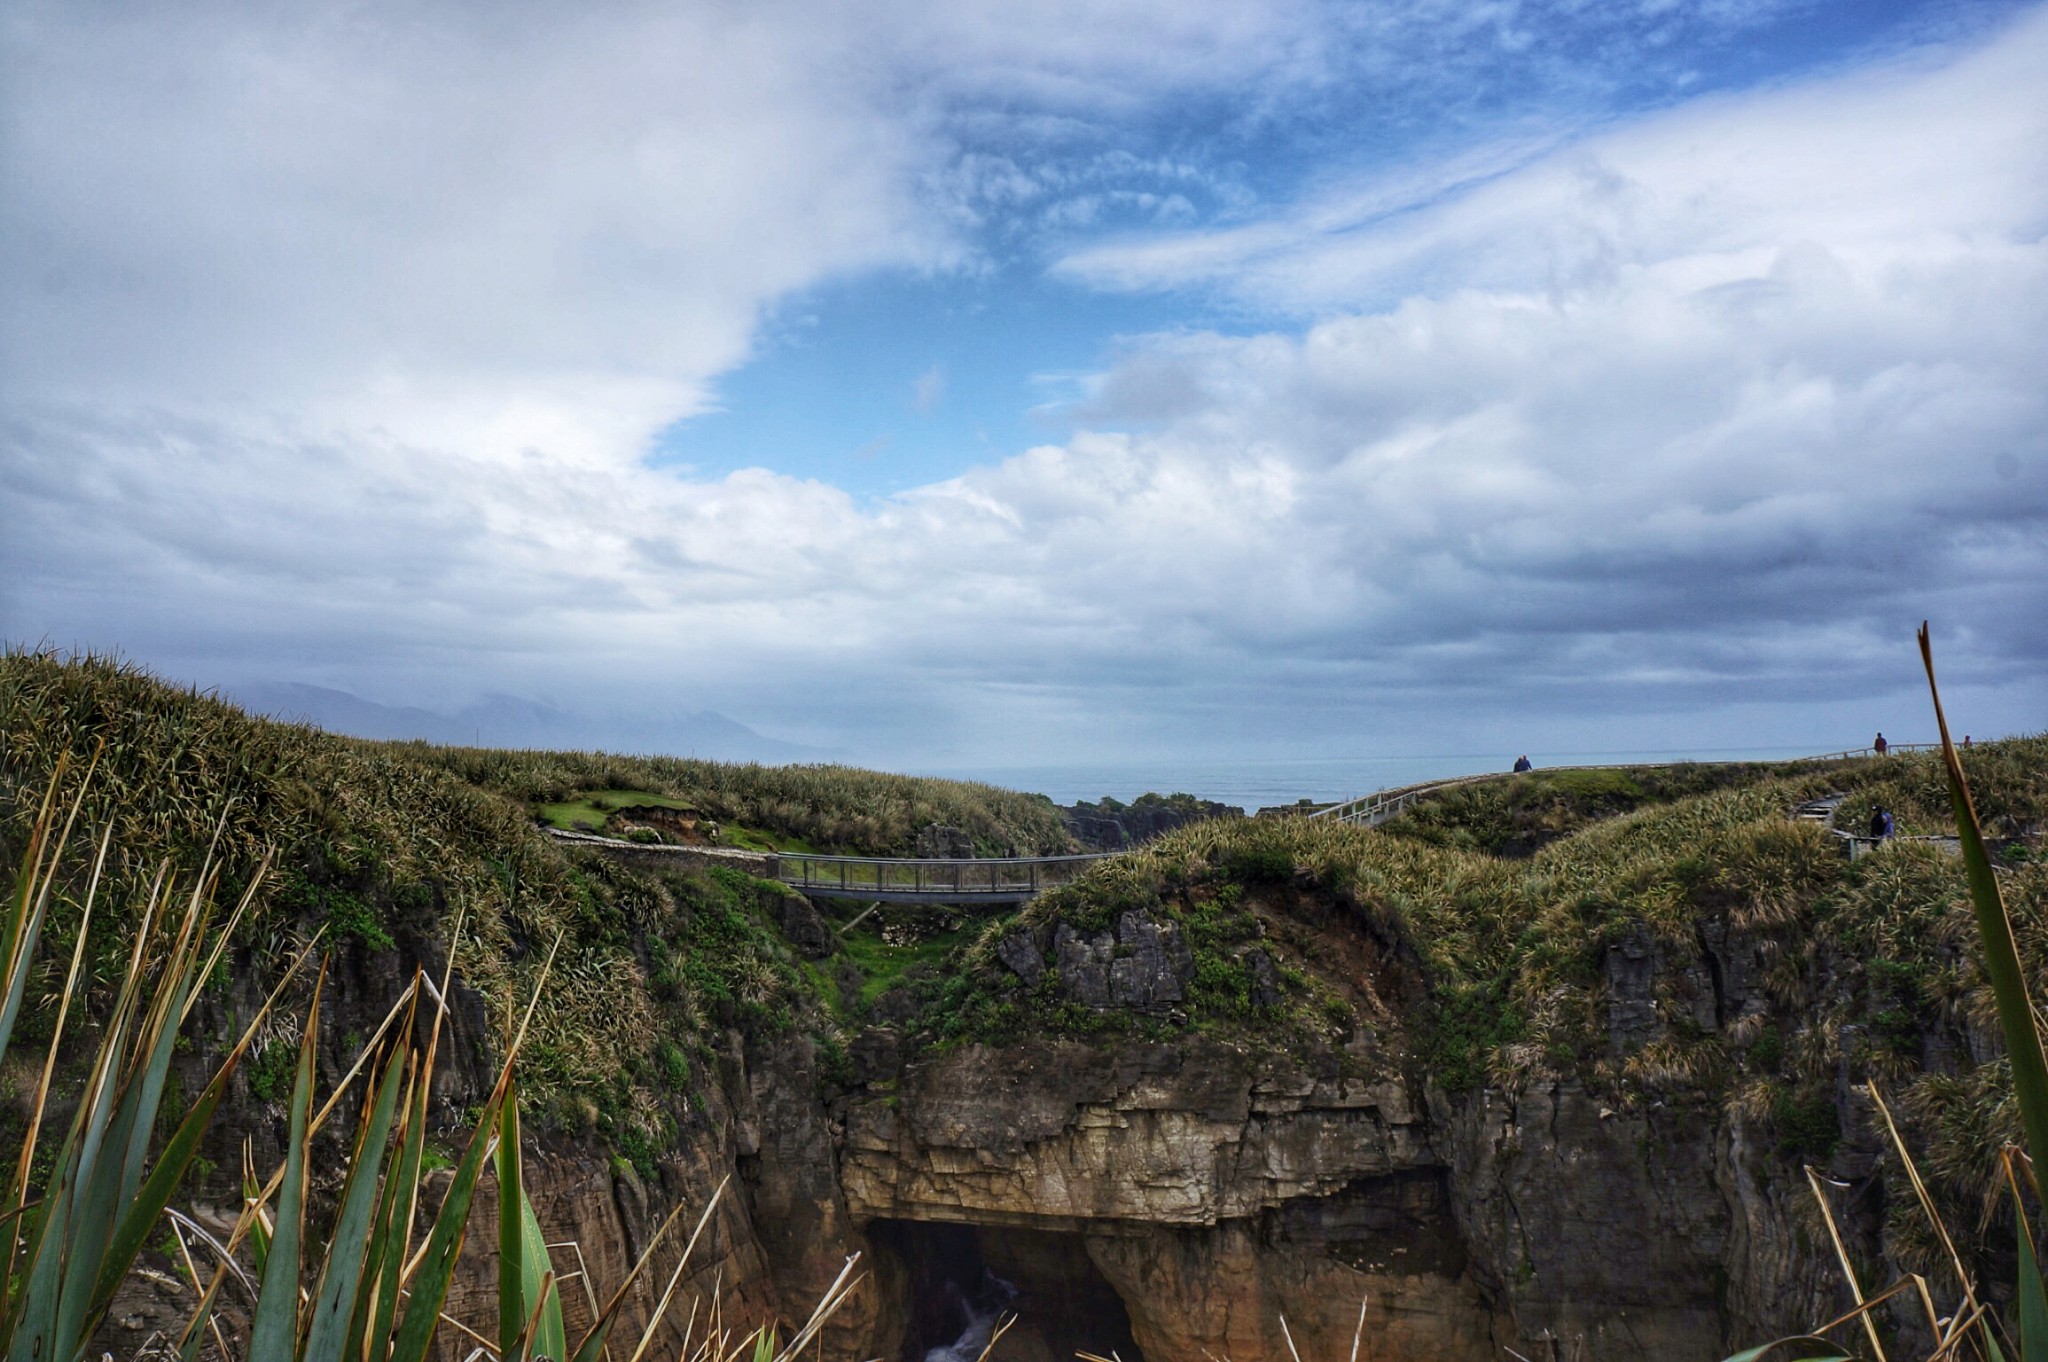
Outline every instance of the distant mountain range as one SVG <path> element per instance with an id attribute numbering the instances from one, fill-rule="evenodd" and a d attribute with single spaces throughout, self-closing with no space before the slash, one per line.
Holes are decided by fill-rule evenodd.
<path id="1" fill-rule="evenodd" d="M 225 695 L 251 712 L 357 737 L 386 740 L 420 739 L 441 744 L 521 748 L 591 749 L 777 763 L 833 760 L 833 752 L 771 738 L 713 711 L 636 715 L 627 723 L 608 723 L 515 696 L 492 695 L 452 713 L 375 703 L 343 690 L 292 682 L 259 682 L 230 689 Z"/>

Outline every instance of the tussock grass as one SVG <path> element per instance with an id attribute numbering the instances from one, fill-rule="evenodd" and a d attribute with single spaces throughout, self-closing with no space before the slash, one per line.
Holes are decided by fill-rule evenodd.
<path id="1" fill-rule="evenodd" d="M 1888 802 L 1908 825 L 1935 831 L 1947 790 L 1936 755 L 1821 767 L 1736 767 L 1705 782 L 1713 788 L 1591 820 L 1526 856 L 1502 857 L 1393 823 L 1371 830 L 1312 820 L 1220 821 L 1186 827 L 1038 899 L 1017 925 L 1044 938 L 1060 924 L 1101 932 L 1129 910 L 1179 922 L 1197 946 L 1197 975 L 1241 975 L 1250 948 L 1282 953 L 1301 981 L 1286 1006 L 1258 1014 L 1190 999 L 1190 1024 L 1246 1028 L 1275 1043 L 1316 1045 L 1330 1039 L 1328 996 L 1356 989 L 1311 938 L 1287 953 L 1290 918 L 1349 921 L 1411 967 L 1424 1001 L 1401 1016 L 1360 1016 L 1360 1025 L 1387 1030 L 1444 1089 L 1557 1074 L 1589 1083 L 1623 1104 L 1654 1097 L 1742 1107 L 1777 1126 L 1785 1150 L 1824 1158 L 1842 1076 L 1882 1078 L 1900 1093 L 1906 1118 L 1942 1150 L 1930 1160 L 1945 1204 L 1984 1204 L 1997 1173 L 1980 1152 L 2013 1133 L 2011 1108 L 1996 1099 L 1997 1065 L 1980 1068 L 1971 1057 L 1996 1049 L 1997 1003 L 1972 950 L 1976 934 L 1964 861 L 1930 843 L 1895 842 L 1852 863 L 1825 829 L 1787 816 L 1797 802 L 1836 790 Z M 1159 1027 L 1155 1020 L 1107 1018 L 1036 1003 L 995 960 L 1001 925 L 986 930 L 935 1015 L 934 1029 L 997 1039 L 1027 1027 L 1080 1034 Z M 1987 824 L 2035 836 L 2048 812 L 2048 737 L 1981 744 L 1965 755 Z M 1609 1034 L 1609 959 L 1618 946 L 1655 952 L 1658 1036 L 1618 1049 Z M 2017 853 L 2000 876 L 2032 989 L 2048 991 L 2048 866 Z M 1732 957 L 1755 962 L 1747 1013 L 1716 1029 L 1695 1020 L 1708 970 L 1699 963 L 1709 930 Z M 1204 935 L 1204 925 L 1236 914 L 1234 930 Z"/>
<path id="2" fill-rule="evenodd" d="M 895 775 L 830 764 L 772 766 L 665 757 L 641 757 L 594 753 L 498 750 L 407 744 L 409 755 L 474 787 L 498 793 L 521 805 L 567 804 L 579 795 L 608 790 L 640 791 L 680 801 L 717 820 L 798 839 L 827 852 L 870 855 L 909 855 L 917 830 L 934 823 L 966 832 L 981 856 L 1053 854 L 1075 849 L 1060 813 L 1048 799 L 980 783 Z"/>
<path id="3" fill-rule="evenodd" d="M 48 1036 L 15 1170 L 0 1194 L 0 1346 L 10 1358 L 82 1359 L 157 1226 L 195 1298 L 169 1356 L 283 1362 L 425 1362 L 448 1332 L 476 1342 L 464 1355 L 493 1362 L 601 1362 L 632 1285 L 650 1269 L 683 1208 L 657 1230 L 603 1307 L 583 1272 L 591 1320 L 573 1336 L 566 1325 L 559 1269 L 527 1195 L 517 1069 L 530 1024 L 548 990 L 582 982 L 549 978 L 558 937 L 516 1028 L 508 1016 L 502 1064 L 439 1198 L 423 1197 L 431 1095 L 453 970 L 435 988 L 418 969 L 368 1042 L 345 1041 L 355 1058 L 321 1102 L 320 1032 L 325 961 L 294 1030 L 283 1164 L 264 1178 L 245 1143 L 241 1208 L 227 1233 L 217 1236 L 173 1204 L 239 1067 L 290 979 L 282 981 L 188 1107 L 167 1082 L 181 1032 L 261 884 L 260 867 L 226 928 L 212 932 L 215 865 L 205 862 L 184 886 L 170 862 L 161 868 L 125 937 L 128 953 L 112 1010 L 92 1040 L 67 1130 L 52 1102 L 68 1006 Z M 96 762 L 67 806 L 57 801 L 70 765 L 61 758 L 31 824 L 0 915 L 0 1063 L 5 1061 L 64 863 Z M 485 1165 L 494 1165 L 497 1187 L 496 1335 L 444 1311 Z M 710 1334 L 698 1334 L 694 1306 L 681 1353 L 695 1362 L 793 1362 L 853 1287 L 852 1259 L 787 1346 L 768 1325 L 734 1343 L 714 1301 Z M 334 1127 L 352 1127 L 338 1198 L 324 1213 L 314 1210 L 315 1137 L 332 1115 Z M 681 1253 L 630 1354 L 643 1357 L 672 1306 L 688 1260 L 724 1189 L 720 1186 Z M 98 901 L 111 840 L 102 832 L 81 908 L 89 917 Z M 223 1318 L 223 1286 L 232 1281 L 249 1308 L 239 1319 Z M 82 948 L 71 953 L 66 1001 L 81 981 Z"/>
<path id="4" fill-rule="evenodd" d="M 253 717 L 203 694 L 172 687 L 115 660 L 17 650 L 0 657 L 0 866 L 20 860 L 51 775 L 68 762 L 58 798 L 81 800 L 80 822 L 110 834 L 104 911 L 93 920 L 87 947 L 94 977 L 119 977 L 133 913 L 159 863 L 197 864 L 213 846 L 224 895 L 238 896 L 268 851 L 275 863 L 237 940 L 234 973 L 258 981 L 271 977 L 318 931 L 341 949 L 396 951 L 436 969 L 449 959 L 494 1020 L 524 1004 L 550 942 L 562 941 L 554 971 L 576 986 L 546 991 L 534 1016 L 522 1071 L 530 1116 L 547 1125 L 594 1128 L 643 1168 L 697 1109 L 675 1075 L 703 1071 L 707 1031 L 725 1028 L 830 1033 L 829 1009 L 779 930 L 783 888 L 724 871 L 637 872 L 557 844 L 536 826 L 523 779 L 554 769 L 568 785 L 605 784 L 603 757 L 471 753 L 353 740 Z M 34 1027 L 62 993 L 62 965 L 79 929 L 89 858 L 76 844 L 56 871 L 46 953 L 38 960 L 24 1026 Z M 819 808 L 858 812 L 863 789 L 891 789 L 891 780 L 855 772 L 834 802 L 817 776 L 795 777 Z M 973 804 L 973 793 L 948 787 L 924 800 L 898 798 L 894 818 L 950 817 Z M 754 774 L 693 762 L 690 768 L 738 789 L 764 790 Z M 499 788 L 473 783 L 465 773 L 494 767 L 509 773 Z M 85 759 L 104 746 L 91 783 L 80 778 Z M 258 1069 L 285 1053 L 276 1043 L 256 1056 Z M 647 785 L 645 767 L 626 765 L 630 785 Z M 984 808 L 984 827 L 1007 826 Z"/>

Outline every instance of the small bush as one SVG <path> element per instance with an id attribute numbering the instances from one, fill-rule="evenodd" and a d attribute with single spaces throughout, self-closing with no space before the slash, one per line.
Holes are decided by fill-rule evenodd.
<path id="1" fill-rule="evenodd" d="M 1789 1089 L 1778 1093 L 1771 1107 L 1772 1124 L 1778 1136 L 1776 1151 L 1780 1156 L 1797 1160 L 1825 1160 L 1842 1138 L 1839 1115 L 1833 1103 L 1821 1095 L 1797 1096 Z"/>

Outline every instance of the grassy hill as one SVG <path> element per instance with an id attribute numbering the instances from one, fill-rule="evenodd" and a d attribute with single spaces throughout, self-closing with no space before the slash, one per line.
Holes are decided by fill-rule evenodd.
<path id="1" fill-rule="evenodd" d="M 263 980 L 317 931 L 346 952 L 436 966 L 452 947 L 457 971 L 495 1020 L 526 995 L 551 942 L 564 942 L 528 1048 L 528 1087 L 539 1120 L 596 1128 L 617 1148 L 642 1154 L 686 1116 L 690 1074 L 709 1062 L 708 1035 L 734 1025 L 757 1031 L 803 1030 L 836 1045 L 840 988 L 794 950 L 783 930 L 789 891 L 734 871 L 635 872 L 553 841 L 538 824 L 543 807 L 624 789 L 707 814 L 728 842 L 811 846 L 871 854 L 905 853 L 919 828 L 934 822 L 963 830 L 987 851 L 1065 850 L 1065 826 L 1049 801 L 980 785 L 900 777 L 842 767 L 771 767 L 584 753 L 499 752 L 356 740 L 262 718 L 115 661 L 14 650 L 0 658 L 0 868 L 17 861 L 51 775 L 64 763 L 63 796 L 84 795 L 70 872 L 73 902 L 55 911 L 44 955 L 61 962 L 75 938 L 92 845 L 107 834 L 112 891 L 92 928 L 98 995 L 119 975 L 134 905 L 163 864 L 189 873 L 215 845 L 223 871 L 220 897 L 232 903 L 267 857 L 272 865 L 234 963 L 237 980 Z M 256 1082 L 289 1048 L 251 1065 Z"/>

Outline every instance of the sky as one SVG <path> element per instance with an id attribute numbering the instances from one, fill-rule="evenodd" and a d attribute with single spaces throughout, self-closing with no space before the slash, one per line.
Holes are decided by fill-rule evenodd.
<path id="1" fill-rule="evenodd" d="M 1129 0 L 609 3 L 135 4 L 0 2 L 0 639 L 15 646 L 102 650 L 200 687 L 316 686 L 448 714 L 493 705 L 577 716 L 582 741 L 660 751 L 708 710 L 785 743 L 896 769 L 967 769 L 1178 756 L 1218 761 L 1516 751 L 1847 746 L 1930 731 L 1912 630 L 1931 619 L 1952 715 L 1979 736 L 2048 726 L 2048 5 L 1860 0 Z"/>

